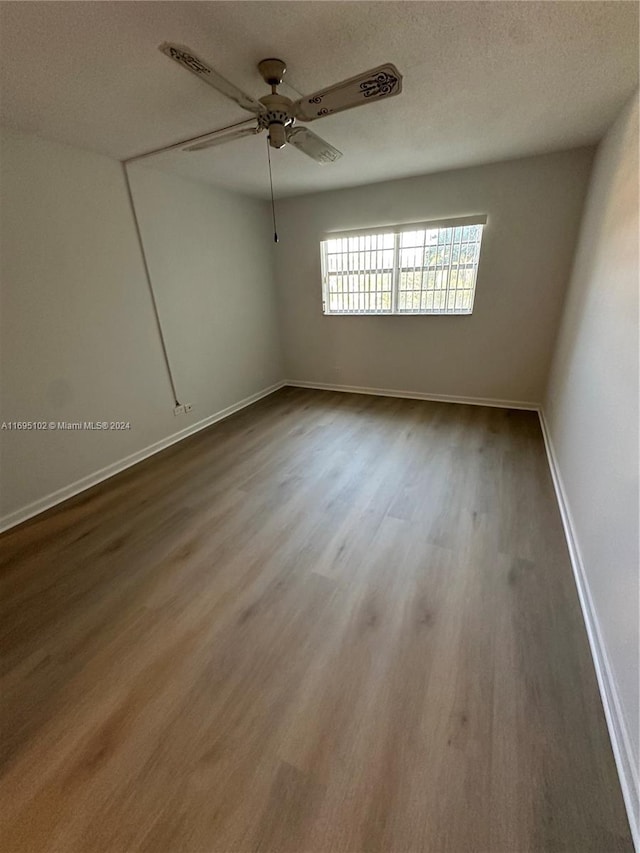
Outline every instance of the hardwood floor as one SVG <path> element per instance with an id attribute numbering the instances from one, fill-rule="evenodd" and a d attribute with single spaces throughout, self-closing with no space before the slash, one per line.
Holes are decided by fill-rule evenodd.
<path id="1" fill-rule="evenodd" d="M 325 392 L 286 389 L 2 536 L 0 588 L 2 649 L 2 851 L 198 853 L 325 853 L 588 851 L 603 853 L 633 850 L 538 423 L 535 413 Z"/>

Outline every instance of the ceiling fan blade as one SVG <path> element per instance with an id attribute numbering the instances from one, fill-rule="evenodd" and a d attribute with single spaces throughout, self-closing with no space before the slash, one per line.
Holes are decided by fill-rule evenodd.
<path id="1" fill-rule="evenodd" d="M 287 134 L 287 142 L 317 162 L 324 165 L 333 162 L 343 156 L 342 153 L 307 128 L 295 127 Z"/>
<path id="2" fill-rule="evenodd" d="M 309 95 L 305 96 L 293 104 L 294 117 L 302 121 L 312 121 L 324 116 L 397 95 L 402 91 L 402 76 L 394 65 L 387 63 Z"/>
<path id="3" fill-rule="evenodd" d="M 227 142 L 247 136 L 255 135 L 261 132 L 262 128 L 256 126 L 255 121 L 251 120 L 247 123 L 242 123 L 242 125 L 223 129 L 213 133 L 203 140 L 183 147 L 182 150 L 192 152 L 206 149 L 223 144 Z"/>
<path id="4" fill-rule="evenodd" d="M 187 47 L 171 43 L 163 43 L 159 48 L 163 53 L 245 109 L 255 114 L 259 114 L 267 110 L 262 103 L 243 92 L 219 74 L 205 62 L 199 58 Z"/>

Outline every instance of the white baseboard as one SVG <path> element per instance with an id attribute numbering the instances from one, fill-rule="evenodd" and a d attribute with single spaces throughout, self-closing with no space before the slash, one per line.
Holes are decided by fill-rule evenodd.
<path id="1" fill-rule="evenodd" d="M 539 409 L 539 416 L 549 465 L 569 551 L 573 572 L 591 651 L 602 701 L 635 849 L 640 853 L 640 788 L 637 768 L 634 761 L 628 730 L 618 693 L 616 682 L 602 637 L 585 570 L 566 493 L 543 410 Z"/>
<path id="2" fill-rule="evenodd" d="M 320 390 L 327 390 L 341 392 L 432 401 L 504 408 L 538 411 L 539 404 L 531 402 L 515 401 L 496 399 L 432 394 L 392 389 L 388 389 L 332 384 L 294 380 L 287 380 L 284 384 L 288 386 Z"/>
<path id="3" fill-rule="evenodd" d="M 284 387 L 285 382 L 279 382 L 253 394 L 223 409 L 124 458 L 78 480 L 20 509 L 0 518 L 0 533 L 13 527 L 134 465 L 148 457 L 227 417 Z"/>

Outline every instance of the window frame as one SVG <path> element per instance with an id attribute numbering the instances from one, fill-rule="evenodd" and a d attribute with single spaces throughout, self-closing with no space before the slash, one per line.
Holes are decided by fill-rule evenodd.
<path id="1" fill-rule="evenodd" d="M 471 316 L 474 308 L 478 273 L 485 230 L 489 217 L 483 213 L 478 215 L 364 228 L 355 230 L 323 233 L 320 240 L 322 298 L 322 308 L 323 316 L 381 316 L 385 317 L 412 316 Z M 433 309 L 423 308 L 398 310 L 398 299 L 400 291 L 400 275 L 403 270 L 400 261 L 402 235 L 408 232 L 442 230 L 462 227 L 470 225 L 481 226 L 481 231 L 477 239 L 478 253 L 476 263 L 466 266 L 472 269 L 473 276 L 470 287 L 463 289 L 471 291 L 471 301 L 468 309 Z M 329 296 L 328 241 L 332 240 L 377 235 L 393 235 L 393 248 L 359 249 L 357 253 L 393 251 L 393 265 L 391 269 L 391 309 L 369 310 L 329 310 Z M 441 288 L 421 288 L 420 293 L 438 292 Z M 375 275 L 382 274 L 383 266 L 375 270 Z M 429 267 L 421 266 L 413 270 L 420 269 L 424 273 Z M 454 237 L 449 244 L 452 250 L 456 242 Z M 450 260 L 447 282 L 451 273 L 452 262 Z M 360 295 L 363 291 L 355 291 L 352 293 Z M 446 293 L 450 292 L 447 284 Z"/>

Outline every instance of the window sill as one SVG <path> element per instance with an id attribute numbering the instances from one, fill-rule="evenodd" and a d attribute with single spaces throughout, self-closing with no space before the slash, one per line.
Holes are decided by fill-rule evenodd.
<path id="1" fill-rule="evenodd" d="M 387 312 L 346 311 L 342 312 L 338 311 L 330 311 L 332 312 L 323 311 L 323 316 L 330 317 L 355 317 L 359 316 L 392 317 L 423 316 L 455 316 L 471 316 L 473 311 L 417 311 Z"/>

